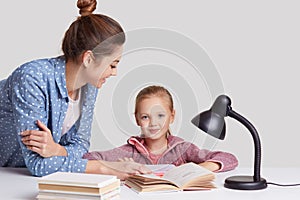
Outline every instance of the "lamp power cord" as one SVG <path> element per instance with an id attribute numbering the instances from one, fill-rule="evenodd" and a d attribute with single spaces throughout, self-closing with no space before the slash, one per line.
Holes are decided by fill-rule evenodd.
<path id="1" fill-rule="evenodd" d="M 282 184 L 271 182 L 267 182 L 268 185 L 273 185 L 283 187 L 289 187 L 300 186 L 300 183 L 290 184 Z"/>

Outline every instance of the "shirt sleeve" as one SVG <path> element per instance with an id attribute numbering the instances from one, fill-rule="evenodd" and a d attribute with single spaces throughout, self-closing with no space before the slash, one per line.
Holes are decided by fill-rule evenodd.
<path id="1" fill-rule="evenodd" d="M 12 101 L 15 105 L 13 111 L 16 127 L 16 132 L 19 133 L 26 130 L 38 130 L 36 123 L 37 118 L 49 127 L 52 127 L 49 117 L 49 110 L 47 107 L 47 102 L 49 101 L 47 93 L 47 81 L 43 80 L 43 73 L 34 70 L 29 67 L 22 71 L 20 70 L 14 74 L 14 85 L 12 89 Z M 28 150 L 21 140 L 21 136 L 18 137 L 19 143 L 21 147 L 24 160 L 27 167 L 32 174 L 36 176 L 43 176 L 57 171 L 80 172 L 84 172 L 88 161 L 83 159 L 78 155 L 83 155 L 83 152 L 86 152 L 89 146 L 90 130 L 91 124 L 85 126 L 85 128 L 89 129 L 86 137 L 82 138 L 83 132 L 76 136 L 71 137 L 68 144 L 65 147 L 68 153 L 68 156 L 54 156 L 49 158 L 45 158 L 30 150 Z M 89 107 L 86 110 L 94 108 Z M 57 114 L 61 114 L 59 111 Z M 84 131 L 81 128 L 80 131 Z"/>
<path id="2" fill-rule="evenodd" d="M 187 163 L 188 162 L 201 163 L 207 161 L 215 162 L 219 164 L 220 164 L 221 168 L 216 172 L 222 172 L 232 170 L 237 167 L 238 163 L 238 161 L 234 155 L 233 154 L 221 151 L 211 151 L 204 149 L 200 149 L 195 145 L 191 143 L 186 143 L 188 146 L 184 156 Z"/>

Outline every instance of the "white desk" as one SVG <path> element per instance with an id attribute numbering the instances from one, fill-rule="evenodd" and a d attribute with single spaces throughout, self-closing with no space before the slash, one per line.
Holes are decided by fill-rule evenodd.
<path id="1" fill-rule="evenodd" d="M 265 189 L 253 191 L 244 191 L 227 189 L 222 186 L 225 178 L 232 175 L 252 175 L 252 169 L 238 169 L 230 172 L 218 173 L 216 177 L 216 184 L 219 188 L 208 191 L 188 192 L 180 192 L 162 193 L 147 195 L 148 194 L 138 195 L 125 186 L 121 186 L 121 193 L 120 200 L 128 200 L 143 199 L 147 200 L 160 199 L 165 200 L 170 199 L 174 200 L 179 199 L 189 200 L 198 199 L 217 200 L 221 199 L 240 200 L 254 200 L 278 199 L 295 200 L 300 198 L 300 186 L 296 187 L 281 187 L 270 185 Z M 0 195 L 1 199 L 10 200 L 34 200 L 38 193 L 36 177 L 31 176 L 27 169 L 23 168 L 0 168 Z M 266 179 L 268 182 L 285 183 L 300 183 L 300 168 L 288 168 L 284 169 L 278 168 L 266 168 L 262 170 L 262 177 Z"/>

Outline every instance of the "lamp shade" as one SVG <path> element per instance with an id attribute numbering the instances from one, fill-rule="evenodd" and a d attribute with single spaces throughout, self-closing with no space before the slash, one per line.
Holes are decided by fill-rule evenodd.
<path id="1" fill-rule="evenodd" d="M 205 132 L 214 137 L 222 140 L 225 138 L 226 126 L 224 119 L 225 118 L 221 116 L 216 113 L 215 113 L 210 110 L 203 112 L 194 117 L 191 122 L 196 126 Z"/>
<path id="2" fill-rule="evenodd" d="M 199 114 L 194 117 L 191 122 L 196 126 L 205 132 L 214 137 L 223 140 L 225 137 L 226 130 L 225 117 L 227 116 L 228 110 L 230 107 L 231 102 L 229 98 L 225 95 L 220 95 L 215 101 L 211 108 L 210 109 Z"/>

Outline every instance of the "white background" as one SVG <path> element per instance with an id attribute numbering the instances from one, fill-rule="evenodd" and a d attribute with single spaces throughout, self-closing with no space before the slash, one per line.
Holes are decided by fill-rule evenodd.
<path id="1" fill-rule="evenodd" d="M 134 0 L 129 1 L 103 0 L 98 2 L 97 11 L 108 15 L 119 21 L 125 30 L 129 31 L 139 28 L 154 27 L 173 30 L 190 38 L 203 47 L 214 63 L 222 79 L 226 94 L 231 97 L 233 109 L 249 119 L 255 126 L 259 132 L 262 144 L 263 166 L 272 167 L 300 167 L 300 160 L 298 155 L 300 151 L 299 138 L 299 115 L 300 111 L 299 100 L 299 75 L 300 31 L 299 24 L 300 14 L 298 1 L 287 0 L 283 1 L 273 0 L 254 0 L 250 1 L 232 0 L 189 1 L 159 0 L 146 1 Z M 63 35 L 70 24 L 78 15 L 76 1 L 70 0 L 66 1 L 56 0 L 40 1 L 28 0 L 26 1 L 2 1 L 0 14 L 1 34 L 0 40 L 1 48 L 1 66 L 0 79 L 6 78 L 18 65 L 33 59 L 61 55 L 60 47 Z M 253 160 L 253 144 L 249 132 L 237 122 L 227 118 L 227 139 L 219 143 L 215 148 L 234 153 L 238 157 L 241 166 L 251 167 Z M 114 146 L 107 142 L 107 138 L 100 137 L 102 133 L 99 127 L 95 125 L 93 131 L 92 149 L 106 149 Z M 204 97 L 205 101 L 202 102 L 200 108 L 195 108 L 195 112 L 208 108 L 213 103 Z M 99 97 L 104 98 L 110 83 L 106 83 Z M 122 75 L 122 61 L 119 66 L 119 75 Z M 112 82 L 119 80 L 117 76 Z"/>

